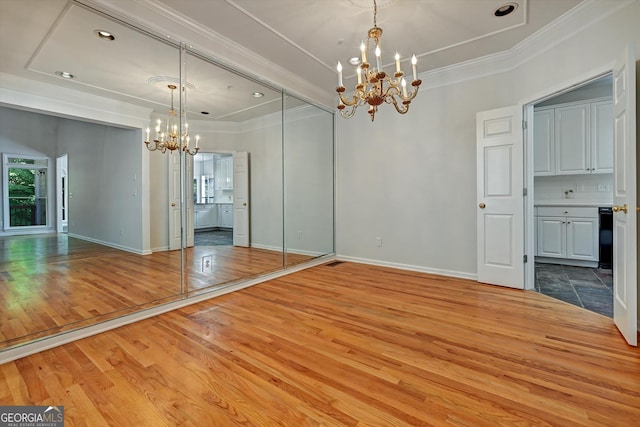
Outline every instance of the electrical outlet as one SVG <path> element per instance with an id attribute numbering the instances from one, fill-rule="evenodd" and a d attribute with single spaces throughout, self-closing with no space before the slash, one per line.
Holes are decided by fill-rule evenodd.
<path id="1" fill-rule="evenodd" d="M 382 238 L 380 237 L 376 237 L 376 246 L 378 247 L 382 247 Z"/>
<path id="2" fill-rule="evenodd" d="M 297 232 L 297 239 L 301 240 L 302 238 L 302 232 L 303 231 L 299 230 Z"/>
<path id="3" fill-rule="evenodd" d="M 212 255 L 206 255 L 202 257 L 202 272 L 205 273 L 212 273 Z"/>

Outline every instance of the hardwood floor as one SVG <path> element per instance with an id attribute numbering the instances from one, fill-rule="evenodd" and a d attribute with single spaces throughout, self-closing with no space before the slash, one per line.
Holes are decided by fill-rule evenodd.
<path id="1" fill-rule="evenodd" d="M 0 349 L 5 348 L 35 339 L 116 317 L 135 310 L 180 298 L 180 251 L 157 252 L 150 255 L 138 255 L 60 234 L 0 237 Z M 187 292 L 201 292 L 231 281 L 255 276 L 282 268 L 284 258 L 281 252 L 229 246 L 198 246 L 186 249 L 185 260 L 185 282 Z M 203 272 L 201 258 L 206 255 L 211 257 L 212 272 Z M 307 256 L 287 254 L 287 261 L 293 263 L 308 260 Z"/>
<path id="2" fill-rule="evenodd" d="M 435 425 L 476 426 L 632 426 L 640 419 L 640 350 L 627 346 L 609 318 L 533 292 L 501 288 L 465 280 L 349 263 L 335 263 L 309 269 L 8 363 L 0 366 L 0 405 L 64 405 L 66 426 L 236 426 L 404 426 Z"/>

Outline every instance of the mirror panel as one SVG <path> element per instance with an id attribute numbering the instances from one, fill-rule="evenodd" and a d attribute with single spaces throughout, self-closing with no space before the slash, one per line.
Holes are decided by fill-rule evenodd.
<path id="1" fill-rule="evenodd" d="M 51 23 L 39 35 L 24 71 L 0 67 L 0 88 L 24 93 L 24 102 L 0 107 L 0 142 L 2 185 L 0 245 L 0 351 L 44 338 L 215 289 L 333 252 L 333 115 L 293 97 L 284 98 L 281 90 L 237 73 L 195 52 L 166 42 L 73 2 L 50 2 Z M 199 136 L 197 156 L 178 151 L 148 151 L 143 141 L 153 143 L 156 119 L 164 120 L 172 106 L 170 83 L 188 88 L 174 99 L 174 108 L 189 126 L 190 148 L 195 147 L 195 135 Z M 95 29 L 108 30 L 117 36 L 113 44 L 95 36 Z M 224 231 L 219 242 L 206 239 L 205 232 Z M 67 80 L 53 74 L 53 70 L 70 71 L 76 78 Z M 85 54 L 77 55 L 68 47 L 78 45 Z M 24 13 L 23 5 L 15 11 L 16 19 Z M 44 102 L 31 106 L 33 95 Z"/>
<path id="2" fill-rule="evenodd" d="M 74 3 L 64 2 L 36 50 L 24 53 L 31 57 L 16 83 L 24 79 L 33 84 L 11 88 L 22 90 L 28 102 L 30 89 L 41 99 L 36 109 L 0 107 L 0 153 L 45 159 L 48 167 L 38 173 L 40 181 L 31 184 L 46 200 L 46 207 L 32 203 L 35 221 L 29 226 L 15 227 L 11 225 L 17 200 L 2 196 L 2 231 L 0 237 L 0 299 L 4 302 L 0 314 L 0 349 L 114 318 L 181 297 L 181 251 L 168 251 L 168 177 L 157 172 L 167 168 L 167 156 L 152 156 L 144 147 L 143 127 L 154 110 L 167 112 L 170 102 L 168 90 L 150 79 L 154 76 L 180 76 L 180 50 Z M 101 40 L 93 31 L 97 29 L 108 30 L 118 37 L 112 42 Z M 8 178 L 9 168 L 2 166 L 3 186 L 16 187 Z M 20 13 L 21 4 L 2 10 L 2 14 Z M 74 79 L 62 79 L 54 71 L 67 71 Z"/>
<path id="3" fill-rule="evenodd" d="M 199 135 L 199 152 L 193 158 L 193 176 L 188 179 L 191 184 L 189 201 L 193 203 L 194 245 L 185 250 L 188 291 L 211 290 L 228 283 L 283 269 L 282 216 L 282 97 L 281 92 L 230 71 L 211 62 L 194 52 L 188 52 L 186 64 L 188 88 L 186 105 L 190 136 Z M 200 195 L 194 198 L 194 191 Z"/>
<path id="4" fill-rule="evenodd" d="M 284 158 L 285 208 L 284 215 L 286 246 L 285 244 L 286 265 L 294 265 L 316 257 L 334 252 L 334 196 L 333 165 L 334 161 L 333 140 L 333 114 L 289 95 L 285 99 L 284 122 L 285 135 L 284 142 Z"/>

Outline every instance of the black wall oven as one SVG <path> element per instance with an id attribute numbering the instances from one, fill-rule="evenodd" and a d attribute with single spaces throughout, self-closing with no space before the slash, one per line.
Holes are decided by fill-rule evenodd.
<path id="1" fill-rule="evenodd" d="M 613 213 L 611 207 L 599 207 L 599 268 L 606 269 L 612 269 L 613 253 Z"/>

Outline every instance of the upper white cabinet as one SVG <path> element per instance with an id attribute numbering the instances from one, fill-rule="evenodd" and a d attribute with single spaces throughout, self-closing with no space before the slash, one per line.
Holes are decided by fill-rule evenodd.
<path id="1" fill-rule="evenodd" d="M 227 157 L 217 158 L 215 165 L 215 183 L 216 189 L 233 189 L 233 156 L 225 156 Z"/>
<path id="2" fill-rule="evenodd" d="M 534 118 L 534 174 L 536 175 L 555 175 L 555 112 L 553 108 L 544 110 L 534 111 Z"/>
<path id="3" fill-rule="evenodd" d="M 561 105 L 535 111 L 534 116 L 534 175 L 557 175 L 603 173 L 609 173 L 613 171 L 613 128 L 612 105 L 611 99 L 592 102 L 584 102 Z"/>
<path id="4" fill-rule="evenodd" d="M 609 173 L 613 172 L 613 114 L 612 101 L 604 101 L 591 103 L 590 119 L 591 127 L 591 164 L 592 172 Z"/>
<path id="5" fill-rule="evenodd" d="M 555 109 L 555 134 L 556 174 L 582 174 L 590 172 L 589 157 L 589 113 L 590 109 L 588 104 L 559 107 Z"/>

